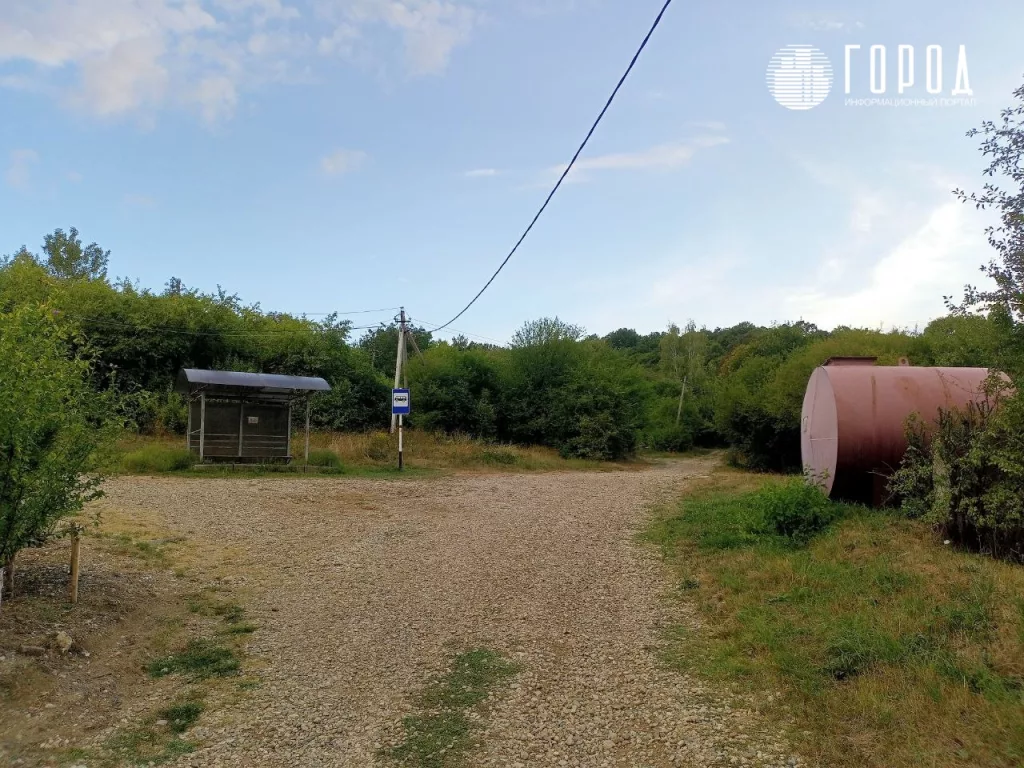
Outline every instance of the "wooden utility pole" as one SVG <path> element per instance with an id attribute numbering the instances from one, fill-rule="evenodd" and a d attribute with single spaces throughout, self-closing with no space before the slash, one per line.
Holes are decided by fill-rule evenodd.
<path id="1" fill-rule="evenodd" d="M 406 328 L 407 318 L 403 307 L 400 308 L 398 336 L 396 359 L 396 370 L 394 382 L 394 388 L 398 389 L 401 385 L 405 352 Z M 390 433 L 394 433 L 398 424 L 399 417 L 392 413 Z"/>

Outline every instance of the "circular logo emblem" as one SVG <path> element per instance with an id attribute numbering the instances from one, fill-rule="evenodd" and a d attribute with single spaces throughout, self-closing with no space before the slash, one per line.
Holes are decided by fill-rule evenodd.
<path id="1" fill-rule="evenodd" d="M 768 89 L 777 102 L 788 109 L 797 110 L 808 110 L 820 104 L 829 94 L 833 81 L 833 69 L 828 59 L 822 51 L 811 45 L 788 45 L 775 53 L 768 66 L 766 77 Z"/>

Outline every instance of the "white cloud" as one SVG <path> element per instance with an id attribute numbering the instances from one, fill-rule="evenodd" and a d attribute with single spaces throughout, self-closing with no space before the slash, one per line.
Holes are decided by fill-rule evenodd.
<path id="1" fill-rule="evenodd" d="M 330 176 L 339 175 L 357 170 L 366 161 L 367 156 L 364 152 L 352 150 L 341 149 L 321 158 L 320 165 L 322 172 Z"/>
<path id="2" fill-rule="evenodd" d="M 243 15 L 247 13 L 252 13 L 256 22 L 261 25 L 270 20 L 299 18 L 301 14 L 297 8 L 286 5 L 279 0 L 214 0 L 214 5 L 236 15 Z"/>
<path id="3" fill-rule="evenodd" d="M 712 120 L 707 120 L 703 121 L 691 121 L 687 124 L 691 126 L 711 131 L 725 131 L 727 127 L 726 124 L 720 121 Z"/>
<path id="4" fill-rule="evenodd" d="M 67 173 L 67 179 L 72 183 L 79 183 L 83 181 L 84 177 L 80 172 L 75 171 L 71 171 Z"/>
<path id="5" fill-rule="evenodd" d="M 916 228 L 875 259 L 863 252 L 856 267 L 862 279 L 830 280 L 827 274 L 819 273 L 816 283 L 793 292 L 786 300 L 792 315 L 805 317 L 826 328 L 841 324 L 874 327 L 881 325 L 888 327 L 914 326 L 944 314 L 943 295 L 956 295 L 963 285 L 976 279 L 978 267 L 987 257 L 981 222 L 970 217 L 974 210 L 953 200 L 936 205 Z"/>
<path id="6" fill-rule="evenodd" d="M 214 124 L 233 114 L 238 102 L 238 94 L 236 84 L 232 78 L 226 75 L 212 75 L 202 79 L 196 86 L 192 94 L 194 100 L 199 107 L 203 120 L 208 124 Z"/>
<path id="7" fill-rule="evenodd" d="M 55 92 L 64 105 L 105 118 L 137 113 L 151 121 L 160 110 L 176 107 L 189 108 L 210 124 L 233 116 L 245 92 L 271 82 L 293 82 L 307 79 L 317 53 L 341 55 L 366 61 L 380 59 L 397 42 L 411 74 L 436 74 L 444 71 L 453 49 L 467 40 L 481 17 L 472 0 L 310 0 L 317 13 L 302 17 L 307 0 L 102 0 L 33 0 L 29 2 L 0 1 L 0 87 Z M 18 72 L 4 72 L 4 64 L 17 64 Z M 369 34 L 378 28 L 393 35 Z"/>
<path id="8" fill-rule="evenodd" d="M 692 140 L 669 143 L 634 152 L 616 153 L 587 158 L 581 158 L 574 167 L 573 175 L 596 171 L 625 170 L 667 170 L 686 165 L 698 151 L 729 143 L 729 139 L 724 136 L 709 136 L 698 137 Z M 552 172 L 561 173 L 565 170 L 565 164 L 552 169 Z"/>
<path id="9" fill-rule="evenodd" d="M 873 192 L 862 191 L 855 196 L 854 203 L 849 216 L 849 224 L 851 232 L 856 233 L 867 234 L 871 232 L 876 222 L 886 212 L 886 205 L 881 196 Z"/>
<path id="10" fill-rule="evenodd" d="M 31 174 L 33 166 L 38 162 L 39 156 L 33 149 L 17 149 L 10 152 L 9 163 L 5 176 L 7 184 L 13 188 L 22 189 L 28 188 L 31 183 Z"/>
<path id="11" fill-rule="evenodd" d="M 120 41 L 104 55 L 87 58 L 80 64 L 81 82 L 80 88 L 70 98 L 71 102 L 81 109 L 91 111 L 100 116 L 118 115 L 144 106 L 157 106 L 163 101 L 169 79 L 169 71 L 159 62 L 164 51 L 162 42 L 158 39 L 140 39 Z"/>
<path id="12" fill-rule="evenodd" d="M 480 178 L 493 177 L 499 175 L 499 171 L 492 168 L 482 168 L 466 171 L 463 175 L 467 178 Z"/>
<path id="13" fill-rule="evenodd" d="M 468 39 L 473 30 L 481 22 L 482 14 L 468 3 L 454 0 L 320 0 L 319 7 L 321 16 L 335 24 L 334 29 L 320 38 L 319 49 L 322 53 L 353 54 L 354 31 L 367 26 L 381 25 L 401 35 L 409 71 L 417 75 L 439 74 L 446 68 L 453 50 Z"/>

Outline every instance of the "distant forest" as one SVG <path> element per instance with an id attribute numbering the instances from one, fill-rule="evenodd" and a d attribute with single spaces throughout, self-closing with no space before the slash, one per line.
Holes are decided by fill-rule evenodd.
<path id="1" fill-rule="evenodd" d="M 804 389 L 812 369 L 834 355 L 870 355 L 889 365 L 906 355 L 915 365 L 988 366 L 1009 369 L 1006 320 L 957 312 L 923 328 L 889 332 L 843 327 L 827 332 L 806 321 L 763 327 L 748 323 L 710 330 L 691 323 L 644 335 L 625 327 L 600 338 L 556 317 L 526 322 L 506 347 L 478 343 L 463 337 L 436 341 L 425 328 L 414 329 L 421 356 L 412 355 L 407 369 L 415 407 L 410 426 L 512 443 L 549 445 L 569 456 L 616 459 L 647 449 L 682 452 L 693 447 L 729 447 L 736 461 L 755 469 L 800 469 L 799 417 Z M 359 331 L 336 315 L 317 320 L 264 311 L 226 291 L 204 294 L 172 277 L 159 293 L 106 277 L 110 253 L 97 244 L 84 245 L 76 229 L 47 234 L 38 254 L 24 248 L 0 261 L 0 313 L 25 305 L 43 306 L 71 336 L 75 353 L 89 359 L 96 389 L 116 391 L 133 428 L 147 432 L 184 432 L 186 417 L 184 401 L 171 391 L 178 369 L 189 367 L 323 376 L 334 388 L 314 401 L 313 423 L 322 430 L 361 431 L 387 427 L 389 394 L 394 372 L 397 330 L 393 323 Z"/>

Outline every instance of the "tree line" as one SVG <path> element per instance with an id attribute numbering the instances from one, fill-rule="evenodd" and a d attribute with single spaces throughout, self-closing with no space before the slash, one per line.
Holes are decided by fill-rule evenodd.
<path id="1" fill-rule="evenodd" d="M 799 470 L 799 415 L 806 382 L 813 368 L 835 355 L 870 355 L 889 365 L 906 355 L 916 365 L 1003 366 L 1000 322 L 994 317 L 955 313 L 919 329 L 886 332 L 853 328 L 821 329 L 804 321 L 765 327 L 744 322 L 728 328 L 702 329 L 693 322 L 644 335 L 626 327 L 600 337 L 555 317 L 526 322 L 506 346 L 479 344 L 462 337 L 437 341 L 425 328 L 414 329 L 419 351 L 407 364 L 415 405 L 410 426 L 505 442 L 552 446 L 567 456 L 607 459 L 624 459 L 641 448 L 679 452 L 695 447 L 729 447 L 738 463 L 757 469 Z M 69 353 L 88 362 L 93 389 L 116 394 L 126 421 L 141 431 L 184 432 L 187 416 L 184 400 L 171 389 L 182 367 L 253 371 L 325 377 L 333 388 L 314 402 L 313 422 L 320 430 L 363 431 L 386 427 L 398 331 L 392 322 L 356 335 L 351 322 L 334 315 L 319 320 L 265 311 L 222 289 L 205 294 L 172 277 L 161 291 L 150 291 L 126 280 L 108 280 L 109 252 L 94 243 L 85 246 L 74 228 L 46 235 L 38 254 L 23 247 L 0 263 L 0 314 L 28 307 L 44 307 L 57 330 L 69 340 Z"/>

